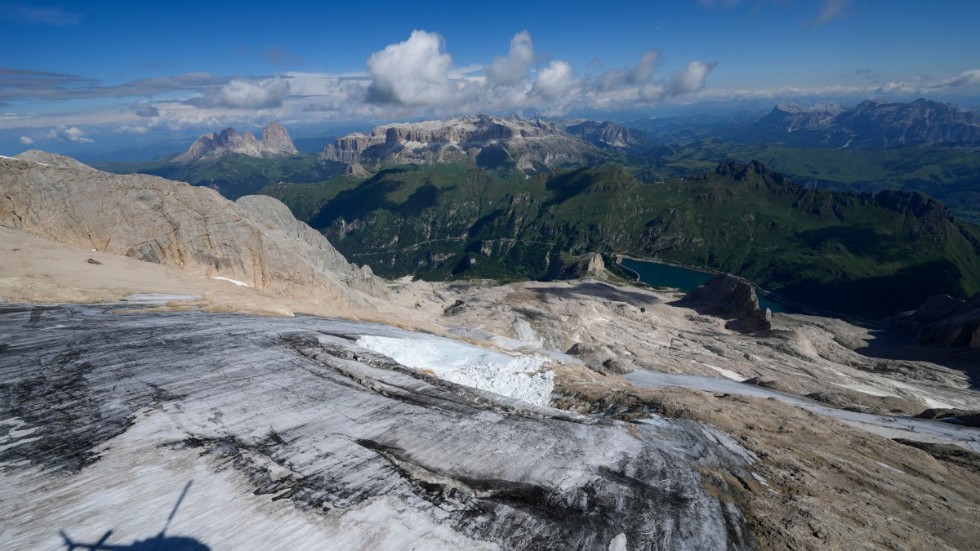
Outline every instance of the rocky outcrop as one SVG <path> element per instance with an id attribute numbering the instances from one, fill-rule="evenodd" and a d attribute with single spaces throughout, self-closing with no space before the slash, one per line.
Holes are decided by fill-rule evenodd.
<path id="1" fill-rule="evenodd" d="M 937 295 L 928 299 L 916 310 L 898 315 L 888 320 L 891 327 L 907 334 L 914 335 L 916 340 L 921 344 L 946 347 L 961 347 L 980 348 L 980 292 L 967 300 L 956 299 L 948 295 Z"/>
<path id="2" fill-rule="evenodd" d="M 202 136 L 195 141 L 187 151 L 177 156 L 174 161 L 178 163 L 188 163 L 203 159 L 215 158 L 231 154 L 237 154 L 255 157 L 280 157 L 298 153 L 286 129 L 277 122 L 272 122 L 263 129 L 261 139 L 256 139 L 250 131 L 239 133 L 233 128 L 227 128 L 218 133 L 212 133 Z"/>
<path id="3" fill-rule="evenodd" d="M 384 286 L 368 269 L 351 266 L 322 235 L 295 219 L 284 205 L 269 197 L 244 197 L 234 204 L 213 190 L 145 175 L 115 175 L 91 169 L 76 169 L 71 159 L 61 158 L 58 164 L 0 158 L 0 189 L 4 190 L 0 208 L 0 225 L 28 231 L 68 244 L 171 266 L 189 273 L 233 279 L 276 294 L 309 298 L 313 302 L 329 305 L 332 301 L 362 303 L 360 292 L 384 294 Z"/>
<path id="4" fill-rule="evenodd" d="M 578 279 L 583 277 L 592 276 L 599 276 L 606 272 L 605 266 L 601 253 L 589 253 L 589 254 L 573 257 L 562 254 L 556 254 L 551 257 L 547 279 L 558 280 Z"/>
<path id="5" fill-rule="evenodd" d="M 476 115 L 469 117 L 378 126 L 369 134 L 353 133 L 340 138 L 321 153 L 323 159 L 348 163 L 385 164 L 415 162 L 427 163 L 469 161 L 486 168 L 515 167 L 530 173 L 541 168 L 585 163 L 601 155 L 597 148 L 545 121 L 516 118 L 503 118 L 485 115 Z"/>
<path id="6" fill-rule="evenodd" d="M 718 274 L 707 283 L 696 288 L 674 304 L 694 309 L 701 313 L 719 316 L 727 319 L 726 328 L 743 333 L 750 333 L 771 330 L 771 313 L 768 309 L 764 311 L 760 310 L 758 298 L 752 285 L 741 279 L 728 274 Z"/>

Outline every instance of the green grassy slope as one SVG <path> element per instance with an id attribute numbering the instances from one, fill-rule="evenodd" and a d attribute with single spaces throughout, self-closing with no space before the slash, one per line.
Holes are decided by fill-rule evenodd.
<path id="1" fill-rule="evenodd" d="M 680 140 L 647 152 L 641 157 L 663 174 L 692 174 L 713 168 L 718 159 L 755 159 L 808 187 L 828 187 L 840 190 L 863 191 L 878 191 L 886 189 L 902 189 L 922 192 L 941 200 L 961 219 L 980 223 L 980 149 L 968 147 L 951 147 L 943 145 L 914 146 L 884 150 L 862 150 L 831 148 L 803 148 L 772 144 L 744 144 L 709 138 Z"/>
<path id="2" fill-rule="evenodd" d="M 639 181 L 630 170 L 614 164 L 528 178 L 517 172 L 481 170 L 461 165 L 406 166 L 386 169 L 363 181 L 345 177 L 309 186 L 269 186 L 265 192 L 283 199 L 301 217 L 323 231 L 351 261 L 370 264 L 377 272 L 391 277 L 412 273 L 428 278 L 469 277 L 544 277 L 552 253 L 616 252 L 655 257 L 740 274 L 795 301 L 855 315 L 878 317 L 916 306 L 930 295 L 943 292 L 961 297 L 980 290 L 980 241 L 976 227 L 957 222 L 943 205 L 923 195 L 909 192 L 847 193 L 803 189 L 756 163 L 747 166 L 731 164 L 697 177 L 650 184 Z"/>

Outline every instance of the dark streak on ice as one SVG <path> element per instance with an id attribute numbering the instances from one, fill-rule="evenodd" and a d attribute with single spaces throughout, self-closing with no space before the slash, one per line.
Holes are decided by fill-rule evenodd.
<path id="1" fill-rule="evenodd" d="M 115 313 L 120 306 L 61 306 L 42 309 L 3 304 L 0 308 L 0 421 L 15 419 L 26 432 L 19 443 L 0 451 L 0 474 L 14 476 L 29 464 L 44 467 L 51 475 L 72 475 L 98 459 L 98 449 L 155 409 L 166 410 L 185 436 L 167 445 L 168 453 L 189 453 L 207 457 L 214 469 L 232 468 L 249 479 L 253 492 L 323 515 L 333 515 L 381 497 L 395 498 L 472 538 L 496 542 L 504 549 L 604 549 L 622 532 L 633 549 L 747 549 L 755 543 L 731 495 L 722 500 L 706 489 L 702 471 L 723 471 L 745 480 L 749 456 L 718 432 L 696 422 L 664 420 L 636 424 L 630 432 L 619 422 L 591 419 L 474 390 L 419 373 L 355 345 L 357 336 L 371 334 L 411 338 L 411 333 L 381 325 L 317 318 L 286 319 L 193 313 Z"/>

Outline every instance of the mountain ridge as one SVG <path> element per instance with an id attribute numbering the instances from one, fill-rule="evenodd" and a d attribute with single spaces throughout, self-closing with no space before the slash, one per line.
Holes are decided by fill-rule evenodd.
<path id="1" fill-rule="evenodd" d="M 759 162 L 742 163 L 729 161 L 708 173 L 649 185 L 623 166 L 612 163 L 532 177 L 495 175 L 467 165 L 413 165 L 386 169 L 363 181 L 351 180 L 332 189 L 315 186 L 270 187 L 264 190 L 303 210 L 306 221 L 323 232 L 348 258 L 369 264 L 387 278 L 411 274 L 433 279 L 468 277 L 541 278 L 549 272 L 548 260 L 557 253 L 580 254 L 599 252 L 656 258 L 740 275 L 790 300 L 841 313 L 876 318 L 914 307 L 930 295 L 943 292 L 962 297 L 980 289 L 980 244 L 975 230 L 961 224 L 942 203 L 918 192 L 845 193 L 801 188 Z M 322 206 L 312 209 L 307 194 L 316 194 Z"/>
<path id="2" fill-rule="evenodd" d="M 603 157 L 601 150 L 594 145 L 563 130 L 554 124 L 539 119 L 507 118 L 479 114 L 473 116 L 409 123 L 394 123 L 375 127 L 370 133 L 352 133 L 337 139 L 334 144 L 327 146 L 321 154 L 322 159 L 355 164 L 387 165 L 412 162 L 435 163 L 467 161 L 483 168 L 515 168 L 529 174 L 562 166 L 590 164 Z"/>
<path id="3" fill-rule="evenodd" d="M 951 104 L 920 98 L 908 103 L 866 100 L 849 110 L 836 105 L 803 109 L 791 104 L 780 104 L 754 124 L 755 128 L 775 137 L 780 137 L 792 143 L 862 149 L 887 149 L 897 147 L 938 143 L 953 143 L 963 145 L 980 145 L 980 120 L 971 112 L 962 110 Z"/>

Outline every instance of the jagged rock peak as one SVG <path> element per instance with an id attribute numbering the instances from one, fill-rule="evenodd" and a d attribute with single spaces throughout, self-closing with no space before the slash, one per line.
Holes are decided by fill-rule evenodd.
<path id="1" fill-rule="evenodd" d="M 218 133 L 211 133 L 200 137 L 192 144 L 188 150 L 175 158 L 175 162 L 182 163 L 187 163 L 202 159 L 220 157 L 231 153 L 255 157 L 276 157 L 296 154 L 298 151 L 295 147 L 286 129 L 277 122 L 272 122 L 263 129 L 261 139 L 256 139 L 250 131 L 239 133 L 236 129 L 229 127 Z"/>
<path id="2" fill-rule="evenodd" d="M 261 141 L 266 147 L 277 150 L 293 153 L 297 151 L 285 127 L 277 122 L 273 121 L 266 126 L 262 131 L 262 136 Z"/>

